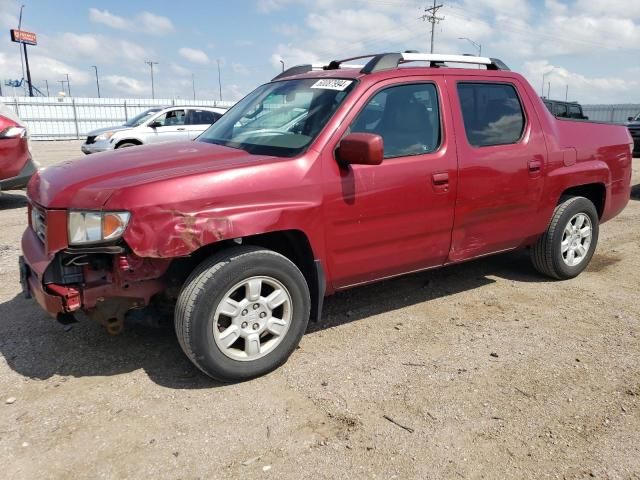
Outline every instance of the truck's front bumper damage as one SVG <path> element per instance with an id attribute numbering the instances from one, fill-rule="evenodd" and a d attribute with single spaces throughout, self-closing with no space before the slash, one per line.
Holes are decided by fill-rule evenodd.
<path id="1" fill-rule="evenodd" d="M 143 259 L 126 252 L 124 248 L 119 246 L 66 249 L 50 255 L 46 252 L 45 245 L 31 228 L 27 228 L 22 239 L 22 247 L 23 255 L 20 259 L 21 284 L 25 295 L 34 298 L 43 309 L 63 323 L 68 323 L 72 315 L 81 310 L 90 317 L 105 325 L 110 333 L 119 333 L 122 329 L 125 316 L 131 309 L 142 309 L 149 304 L 153 296 L 164 291 L 166 287 L 163 277 L 169 265 L 169 261 L 161 259 Z"/>

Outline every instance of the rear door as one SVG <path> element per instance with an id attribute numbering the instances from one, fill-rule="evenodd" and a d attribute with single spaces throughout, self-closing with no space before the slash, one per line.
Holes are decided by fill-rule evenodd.
<path id="1" fill-rule="evenodd" d="M 155 143 L 175 141 L 182 141 L 190 139 L 186 124 L 186 109 L 172 109 L 158 116 L 150 123 L 156 127 L 147 127 L 148 133 L 146 143 Z"/>
<path id="2" fill-rule="evenodd" d="M 190 139 L 195 139 L 203 132 L 219 119 L 222 115 L 219 113 L 207 110 L 199 109 L 187 109 L 187 127 Z"/>
<path id="3" fill-rule="evenodd" d="M 446 259 L 450 245 L 457 177 L 456 155 L 452 137 L 447 134 L 451 126 L 449 108 L 443 107 L 442 81 L 411 76 L 399 84 L 397 79 L 380 83 L 370 89 L 358 101 L 323 152 L 323 164 L 325 179 L 325 230 L 328 261 L 334 288 L 341 288 L 442 264 Z M 366 132 L 383 136 L 385 159 L 381 165 L 361 165 L 339 166 L 334 151 L 343 136 L 352 132 Z"/>
<path id="4" fill-rule="evenodd" d="M 543 134 L 532 104 L 521 84 L 516 79 L 504 78 L 469 80 L 461 78 L 448 83 L 449 93 L 452 103 L 459 163 L 459 182 L 450 260 L 456 261 L 517 247 L 527 238 L 538 234 L 541 222 L 539 208 L 546 162 L 546 146 Z"/>

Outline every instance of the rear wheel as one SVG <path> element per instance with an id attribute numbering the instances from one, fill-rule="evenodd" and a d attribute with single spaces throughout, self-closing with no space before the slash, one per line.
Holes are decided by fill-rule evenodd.
<path id="1" fill-rule="evenodd" d="M 310 311 L 310 297 L 308 287 L 304 277 L 297 267 L 285 257 L 272 251 L 253 247 L 237 247 L 219 253 L 199 266 L 186 281 L 178 299 L 175 316 L 176 331 L 181 347 L 192 362 L 206 374 L 220 381 L 233 381 L 244 380 L 264 374 L 283 364 L 297 346 L 306 329 Z"/>
<path id="2" fill-rule="evenodd" d="M 140 145 L 138 143 L 130 142 L 124 142 L 116 146 L 116 149 L 127 148 L 136 146 Z"/>
<path id="3" fill-rule="evenodd" d="M 579 275 L 588 265 L 594 253 L 597 243 L 599 231 L 599 217 L 595 207 L 591 201 L 583 197 L 565 197 L 555 209 L 552 219 L 546 232 L 538 240 L 531 249 L 531 256 L 534 267 L 541 273 L 556 279 L 568 279 Z"/>

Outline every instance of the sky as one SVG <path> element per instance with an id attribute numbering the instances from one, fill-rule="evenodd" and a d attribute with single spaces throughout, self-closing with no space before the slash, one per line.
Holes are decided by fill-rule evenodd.
<path id="1" fill-rule="evenodd" d="M 62 90 L 59 81 L 69 74 L 72 96 L 97 97 L 93 65 L 97 65 L 102 96 L 123 98 L 151 96 L 150 68 L 144 61 L 155 61 L 155 98 L 193 98 L 193 77 L 197 99 L 219 99 L 218 68 L 219 61 L 223 100 L 237 100 L 278 73 L 283 65 L 323 62 L 359 54 L 412 49 L 429 52 L 430 25 L 421 19 L 428 2 L 415 0 L 240 0 L 136 1 L 112 0 L 105 2 L 74 0 L 0 0 L 0 57 L 0 81 L 22 78 L 19 45 L 11 42 L 8 29 L 17 27 L 20 6 L 24 4 L 22 29 L 38 33 L 38 46 L 28 47 L 33 83 L 43 91 L 47 79 L 52 95 Z M 444 5 L 437 14 L 445 19 L 435 26 L 435 53 L 477 53 L 476 47 L 462 36 L 482 45 L 482 54 L 503 60 L 510 68 L 525 75 L 539 93 L 545 76 L 545 95 L 563 100 L 568 86 L 568 99 L 587 103 L 640 103 L 640 0 L 438 0 Z M 3 87 L 3 94 L 13 94 L 11 87 Z"/>

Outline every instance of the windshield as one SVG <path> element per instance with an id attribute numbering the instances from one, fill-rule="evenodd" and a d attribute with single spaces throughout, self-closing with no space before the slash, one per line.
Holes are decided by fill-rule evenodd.
<path id="1" fill-rule="evenodd" d="M 159 109 L 150 109 L 134 117 L 126 122 L 123 126 L 130 127 L 135 127 L 141 125 L 145 121 L 151 116 L 159 111 Z"/>
<path id="2" fill-rule="evenodd" d="M 224 115 L 197 139 L 200 141 L 242 149 L 250 153 L 287 157 L 294 156 L 304 151 L 317 136 L 355 85 L 355 80 L 331 79 L 305 79 L 303 80 L 291 80 L 271 83 L 261 86 L 246 97 Z"/>

